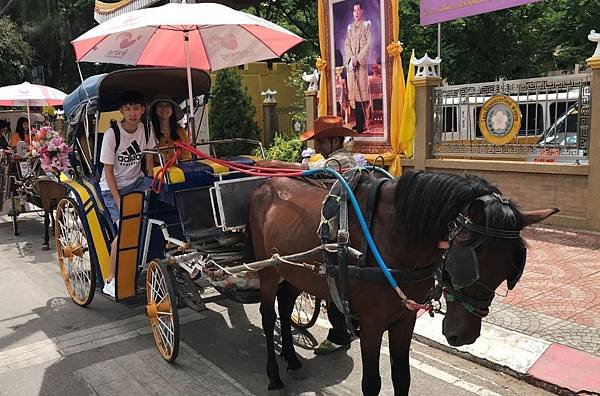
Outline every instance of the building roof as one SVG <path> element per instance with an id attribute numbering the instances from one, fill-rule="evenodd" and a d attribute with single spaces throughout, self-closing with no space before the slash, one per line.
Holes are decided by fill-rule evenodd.
<path id="1" fill-rule="evenodd" d="M 95 4 L 94 17 L 97 22 L 101 23 L 116 16 L 132 11 L 148 7 L 158 3 L 164 3 L 164 0 L 122 0 L 114 2 L 108 2 L 99 0 L 95 0 Z M 187 0 L 188 3 L 193 3 L 212 2 L 219 3 L 238 10 L 252 6 L 260 2 L 260 0 Z"/>

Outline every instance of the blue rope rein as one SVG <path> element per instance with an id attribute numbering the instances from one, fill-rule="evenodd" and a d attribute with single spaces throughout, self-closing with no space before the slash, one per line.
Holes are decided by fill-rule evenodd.
<path id="1" fill-rule="evenodd" d="M 433 307 L 429 304 L 420 304 L 408 298 L 398 285 L 380 254 L 369 229 L 353 191 L 342 175 L 332 168 L 326 167 L 325 168 L 303 171 L 301 176 L 309 176 L 321 173 L 326 173 L 335 177 L 340 183 L 347 193 L 357 218 L 362 231 L 376 261 L 378 266 L 384 274 L 388 282 L 399 296 L 406 308 L 413 311 L 417 311 L 421 309 L 428 311 L 432 311 Z M 375 167 L 376 170 L 391 179 L 395 178 L 382 168 Z"/>

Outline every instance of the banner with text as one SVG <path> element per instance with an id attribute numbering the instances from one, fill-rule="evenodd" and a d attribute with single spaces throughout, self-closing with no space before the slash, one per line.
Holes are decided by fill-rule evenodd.
<path id="1" fill-rule="evenodd" d="M 526 4 L 540 1 L 542 0 L 420 0 L 420 22 L 423 26 L 470 16 L 476 15 Z"/>

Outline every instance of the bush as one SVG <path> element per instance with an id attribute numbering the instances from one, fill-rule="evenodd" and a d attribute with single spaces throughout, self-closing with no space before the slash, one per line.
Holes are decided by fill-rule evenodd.
<path id="1" fill-rule="evenodd" d="M 272 160 L 278 160 L 290 162 L 300 162 L 302 150 L 304 145 L 297 136 L 286 137 L 278 133 L 276 133 L 274 137 L 273 143 L 266 152 L 266 158 Z"/>
<path id="2" fill-rule="evenodd" d="M 215 140 L 233 138 L 259 139 L 259 129 L 254 119 L 255 109 L 251 99 L 246 90 L 242 85 L 241 77 L 235 69 L 225 69 L 217 72 L 213 90 L 209 118 L 210 139 Z M 231 143 L 214 145 L 215 153 L 220 157 L 225 157 L 244 154 L 250 154 L 256 146 L 246 143 Z"/>

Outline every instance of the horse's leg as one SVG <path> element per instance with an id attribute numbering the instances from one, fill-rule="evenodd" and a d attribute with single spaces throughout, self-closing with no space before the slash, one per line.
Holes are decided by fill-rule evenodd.
<path id="1" fill-rule="evenodd" d="M 55 219 L 53 213 L 54 209 L 51 209 L 49 212 L 50 220 L 50 224 L 52 227 L 53 234 L 57 233 L 56 232 L 55 225 Z"/>
<path id="2" fill-rule="evenodd" d="M 49 235 L 50 217 L 48 211 L 44 211 L 44 238 L 42 248 L 43 251 L 49 250 Z"/>
<path id="3" fill-rule="evenodd" d="M 361 330 L 360 339 L 362 363 L 363 367 L 362 387 L 363 395 L 368 396 L 379 394 L 381 386 L 381 380 L 379 370 L 379 363 L 381 343 L 384 330 L 381 325 L 367 315 L 361 315 Z"/>
<path id="4" fill-rule="evenodd" d="M 266 340 L 267 356 L 267 373 L 269 380 L 268 390 L 282 389 L 284 385 L 279 375 L 279 368 L 276 359 L 274 340 L 274 329 L 276 320 L 275 303 L 275 299 L 277 295 L 279 276 L 274 269 L 268 268 L 260 271 L 260 282 L 261 298 L 260 311 L 262 319 L 262 325 Z"/>
<path id="5" fill-rule="evenodd" d="M 409 352 L 413 329 L 414 327 L 415 315 L 412 315 L 412 320 L 408 320 L 404 317 L 392 324 L 389 330 L 389 347 L 391 368 L 392 380 L 394 388 L 394 394 L 398 396 L 401 395 L 408 395 L 410 386 L 411 379 L 409 363 Z"/>
<path id="6" fill-rule="evenodd" d="M 282 356 L 288 361 L 288 370 L 297 370 L 303 366 L 297 357 L 293 344 L 293 339 L 291 329 L 291 316 L 295 301 L 300 292 L 289 284 L 288 282 L 284 282 L 279 288 L 277 295 L 280 323 L 281 327 L 282 347 Z"/>

